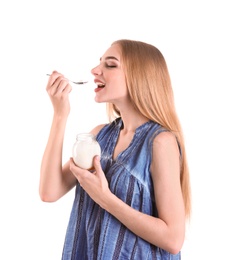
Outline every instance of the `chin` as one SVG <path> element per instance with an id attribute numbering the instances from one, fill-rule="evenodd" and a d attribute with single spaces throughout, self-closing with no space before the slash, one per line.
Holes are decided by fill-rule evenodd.
<path id="1" fill-rule="evenodd" d="M 108 102 L 102 99 L 97 96 L 94 98 L 94 99 L 96 103 L 103 103 Z"/>

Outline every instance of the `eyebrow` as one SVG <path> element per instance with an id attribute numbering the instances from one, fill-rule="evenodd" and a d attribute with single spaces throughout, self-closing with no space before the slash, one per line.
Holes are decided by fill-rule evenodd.
<path id="1" fill-rule="evenodd" d="M 119 61 L 116 57 L 112 56 L 109 56 L 105 57 L 105 60 L 113 59 L 114 60 Z M 100 58 L 100 62 L 102 59 L 103 58 Z"/>

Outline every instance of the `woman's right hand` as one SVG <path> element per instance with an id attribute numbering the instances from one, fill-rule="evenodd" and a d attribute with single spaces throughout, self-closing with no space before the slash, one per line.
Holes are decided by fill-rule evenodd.
<path id="1" fill-rule="evenodd" d="M 54 70 L 49 78 L 47 85 L 46 90 L 51 100 L 54 109 L 54 113 L 59 116 L 68 116 L 68 115 L 70 111 L 70 104 L 68 94 L 71 92 L 72 88 L 70 84 L 69 85 L 69 80 L 65 78 L 62 74 Z"/>

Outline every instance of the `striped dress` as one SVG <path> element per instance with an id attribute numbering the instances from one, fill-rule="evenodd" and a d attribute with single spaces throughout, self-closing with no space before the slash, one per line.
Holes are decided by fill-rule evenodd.
<path id="1" fill-rule="evenodd" d="M 181 259 L 181 254 L 173 255 L 166 251 L 153 245 L 137 236 L 123 225 L 114 217 L 95 203 L 83 189 L 78 184 L 75 190 L 75 197 L 66 234 L 62 256 L 62 260 L 143 260 L 169 260 L 176 260 Z M 113 160 L 112 155 L 119 135 L 120 129 L 124 126 L 120 117 L 110 124 L 108 124 L 97 134 L 97 140 L 101 147 L 101 165 L 109 184 L 110 189 L 116 196 L 135 209 L 144 213 L 154 216 L 158 216 L 155 204 L 154 193 L 151 176 L 149 171 L 151 160 L 152 142 L 155 136 L 164 130 L 158 124 L 151 121 L 145 123 L 137 128 L 132 141 L 128 147 Z"/>

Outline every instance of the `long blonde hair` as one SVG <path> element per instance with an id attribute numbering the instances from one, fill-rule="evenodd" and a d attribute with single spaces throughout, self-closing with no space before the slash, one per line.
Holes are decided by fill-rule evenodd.
<path id="1" fill-rule="evenodd" d="M 154 46 L 143 42 L 123 39 L 115 42 L 111 45 L 118 44 L 121 50 L 121 57 L 126 78 L 126 82 L 131 100 L 133 105 L 142 115 L 151 120 L 158 123 L 165 128 L 175 134 L 181 149 L 181 160 L 180 179 L 186 214 L 187 218 L 191 215 L 191 194 L 190 187 L 189 172 L 186 155 L 183 133 L 175 108 L 173 92 L 170 78 L 166 62 L 161 52 Z M 107 103 L 107 111 L 110 121 L 121 115 L 117 107 L 110 103 Z"/>

